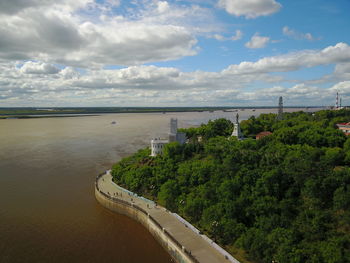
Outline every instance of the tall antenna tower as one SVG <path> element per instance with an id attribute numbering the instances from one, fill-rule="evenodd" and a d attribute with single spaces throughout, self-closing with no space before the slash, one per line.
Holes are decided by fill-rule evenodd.
<path id="1" fill-rule="evenodd" d="M 336 100 L 335 109 L 338 109 L 339 107 L 339 95 L 337 91 L 336 96 Z"/>
<path id="2" fill-rule="evenodd" d="M 282 120 L 283 118 L 283 98 L 281 95 L 279 98 L 278 114 L 277 118 L 278 120 Z"/>

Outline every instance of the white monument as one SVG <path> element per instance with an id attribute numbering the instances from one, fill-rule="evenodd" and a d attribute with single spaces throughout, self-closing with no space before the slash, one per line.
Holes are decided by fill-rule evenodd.
<path id="1" fill-rule="evenodd" d="M 236 122 L 234 123 L 234 127 L 233 131 L 231 135 L 231 137 L 235 137 L 240 140 L 243 140 L 244 138 L 240 128 L 239 117 L 238 113 L 237 112 L 236 118 Z"/>

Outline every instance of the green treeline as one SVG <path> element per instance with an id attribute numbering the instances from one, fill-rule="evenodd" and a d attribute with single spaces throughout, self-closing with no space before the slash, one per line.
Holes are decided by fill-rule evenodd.
<path id="1" fill-rule="evenodd" d="M 245 258 L 252 262 L 307 263 L 350 263 L 350 167 L 350 139 L 335 127 L 336 122 L 350 121 L 350 110 L 322 111 L 312 114 L 301 112 L 284 114 L 282 121 L 277 121 L 275 114 L 264 114 L 241 122 L 242 131 L 248 139 L 239 142 L 236 138 L 228 138 L 232 131 L 232 123 L 224 119 L 216 120 L 197 128 L 183 129 L 189 137 L 189 143 L 184 145 L 173 143 L 167 145 L 163 155 L 155 158 L 149 157 L 150 149 L 144 149 L 114 165 L 112 174 L 115 181 L 133 191 L 158 201 L 172 211 L 177 212 L 234 254 L 238 251 L 245 251 Z M 259 140 L 248 138 L 261 131 L 270 131 L 274 133 Z"/>

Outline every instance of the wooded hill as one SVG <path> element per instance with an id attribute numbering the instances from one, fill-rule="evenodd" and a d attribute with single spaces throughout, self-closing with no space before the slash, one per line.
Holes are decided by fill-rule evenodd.
<path id="1" fill-rule="evenodd" d="M 181 129 L 187 133 L 190 143 L 182 145 L 175 143 L 167 144 L 163 156 L 149 157 L 150 149 L 144 149 L 114 165 L 112 173 L 115 181 L 134 192 L 156 200 L 173 212 L 177 212 L 243 261 L 249 262 L 310 263 L 350 263 L 350 167 L 350 139 L 336 128 L 336 123 L 350 121 L 350 110 L 338 111 L 322 111 L 311 114 L 301 112 L 284 114 L 282 121 L 277 121 L 275 114 L 264 114 L 241 122 L 242 131 L 248 139 L 239 142 L 236 138 L 229 138 L 233 126 L 230 121 L 223 119 L 212 121 L 197 128 Z M 260 131 L 270 131 L 274 133 L 257 141 L 251 137 Z M 198 136 L 202 136 L 202 141 L 198 142 Z"/>

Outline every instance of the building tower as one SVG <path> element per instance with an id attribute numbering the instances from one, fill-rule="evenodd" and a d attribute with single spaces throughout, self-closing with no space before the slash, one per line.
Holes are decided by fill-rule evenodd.
<path id="1" fill-rule="evenodd" d="M 179 144 L 183 144 L 186 142 L 187 138 L 186 139 L 186 134 L 182 132 L 178 132 L 178 124 L 177 119 L 171 118 L 170 123 L 170 129 L 169 138 L 169 142 L 176 142 L 174 141 L 181 143 Z"/>
<path id="2" fill-rule="evenodd" d="M 177 133 L 178 125 L 177 119 L 171 118 L 170 123 L 170 133 L 175 134 Z"/>
<path id="3" fill-rule="evenodd" d="M 235 121 L 234 126 L 233 133 L 232 131 L 231 137 L 235 137 L 240 140 L 244 139 L 243 138 L 243 135 L 240 128 L 239 117 L 238 112 L 236 115 L 236 123 Z"/>
<path id="4" fill-rule="evenodd" d="M 156 138 L 151 140 L 151 156 L 155 157 L 162 154 L 164 149 L 165 145 L 171 142 L 177 142 L 181 144 L 187 143 L 186 142 L 187 138 L 185 133 L 177 131 L 177 119 L 171 118 L 170 122 L 170 126 L 169 139 L 164 139 Z"/>
<path id="5" fill-rule="evenodd" d="M 176 141 L 177 127 L 177 119 L 171 118 L 170 123 L 169 141 L 170 142 L 174 142 Z"/>
<path id="6" fill-rule="evenodd" d="M 283 118 L 283 98 L 281 95 L 279 98 L 278 114 L 277 118 L 278 120 L 282 120 Z"/>

